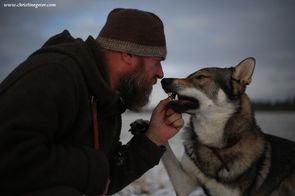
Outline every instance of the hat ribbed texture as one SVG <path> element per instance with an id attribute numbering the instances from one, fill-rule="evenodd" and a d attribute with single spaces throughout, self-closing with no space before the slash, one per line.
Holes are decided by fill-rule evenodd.
<path id="1" fill-rule="evenodd" d="M 165 58 L 167 53 L 165 36 L 163 24 L 159 17 L 152 13 L 134 9 L 129 9 L 117 8 L 110 12 L 105 25 L 98 36 L 97 40 L 102 47 L 111 50 L 124 52 L 140 56 L 147 56 L 160 57 Z"/>

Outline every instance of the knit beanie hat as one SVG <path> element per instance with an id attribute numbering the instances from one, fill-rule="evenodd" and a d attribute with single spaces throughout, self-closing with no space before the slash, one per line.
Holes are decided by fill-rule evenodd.
<path id="1" fill-rule="evenodd" d="M 166 46 L 163 23 L 159 17 L 152 13 L 140 10 L 134 9 L 130 9 L 118 8 L 111 11 L 108 16 L 106 23 L 99 34 L 97 40 L 102 48 L 111 50 L 124 52 L 140 56 L 144 56 L 159 57 L 165 58 L 167 53 Z"/>

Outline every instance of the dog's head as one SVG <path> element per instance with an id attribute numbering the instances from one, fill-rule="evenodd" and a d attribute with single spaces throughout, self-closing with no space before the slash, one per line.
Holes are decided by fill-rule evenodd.
<path id="1" fill-rule="evenodd" d="M 228 68 L 218 68 L 214 67 L 210 68 L 206 68 L 199 70 L 185 78 L 165 78 L 161 81 L 162 87 L 169 96 L 171 100 L 169 104 L 176 112 L 183 113 L 195 114 L 203 110 L 207 111 L 214 108 L 221 108 L 225 106 L 233 107 L 240 96 L 244 94 L 247 85 L 250 84 L 255 65 L 255 59 L 251 57 L 245 59 L 234 67 Z"/>

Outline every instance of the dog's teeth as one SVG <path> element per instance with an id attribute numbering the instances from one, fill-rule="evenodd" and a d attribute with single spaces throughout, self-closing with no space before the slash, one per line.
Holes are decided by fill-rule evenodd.
<path id="1" fill-rule="evenodd" d="M 179 100 L 178 94 L 175 95 L 175 100 Z"/>
<path id="2" fill-rule="evenodd" d="M 174 93 L 168 93 L 167 92 L 169 101 L 172 101 L 173 100 L 172 95 Z"/>

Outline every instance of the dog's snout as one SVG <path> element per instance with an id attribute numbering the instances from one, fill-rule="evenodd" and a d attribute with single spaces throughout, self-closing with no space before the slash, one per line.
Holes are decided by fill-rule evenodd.
<path id="1" fill-rule="evenodd" d="M 174 79 L 172 78 L 165 78 L 161 80 L 161 84 L 163 87 L 166 86 L 171 85 L 171 83 L 172 83 Z"/>

